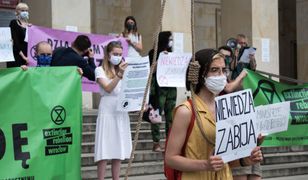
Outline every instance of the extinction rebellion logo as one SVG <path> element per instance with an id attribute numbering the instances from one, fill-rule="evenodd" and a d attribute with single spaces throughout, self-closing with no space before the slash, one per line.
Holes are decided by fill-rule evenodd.
<path id="1" fill-rule="evenodd" d="M 71 127 L 63 127 L 59 128 L 43 129 L 43 135 L 46 140 L 45 154 L 46 156 L 59 154 L 68 153 L 68 146 L 72 144 L 72 138 Z M 66 118 L 66 111 L 64 107 L 59 105 L 53 108 L 50 113 L 51 119 L 56 125 L 60 125 L 64 123 Z"/>

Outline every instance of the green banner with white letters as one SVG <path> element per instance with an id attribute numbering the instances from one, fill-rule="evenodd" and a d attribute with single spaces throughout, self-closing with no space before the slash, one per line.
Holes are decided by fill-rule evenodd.
<path id="1" fill-rule="evenodd" d="M 76 180 L 81 179 L 80 167 L 81 121 L 82 115 L 81 79 L 75 67 L 44 67 L 40 68 L 30 68 L 26 71 L 21 70 L 21 68 L 0 69 L 0 180 L 14 180 L 18 179 L 33 180 Z"/>
<path id="2" fill-rule="evenodd" d="M 286 131 L 270 135 L 266 137 L 264 142 L 263 142 L 262 146 L 281 146 L 304 145 L 308 145 L 308 127 L 307 129 L 308 121 L 308 84 L 300 85 L 290 85 L 274 81 L 259 74 L 249 70 L 247 70 L 248 74 L 243 81 L 243 85 L 244 89 L 250 88 L 253 93 L 254 102 L 255 106 L 262 105 L 277 103 L 286 101 L 290 101 L 290 110 L 288 130 Z M 276 124 L 270 124 L 274 126 Z"/>

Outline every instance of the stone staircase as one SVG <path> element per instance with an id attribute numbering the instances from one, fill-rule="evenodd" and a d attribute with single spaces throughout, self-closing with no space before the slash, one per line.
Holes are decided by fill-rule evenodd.
<path id="1" fill-rule="evenodd" d="M 163 173 L 163 153 L 157 153 L 152 151 L 152 139 L 150 127 L 150 124 L 146 122 L 142 122 L 141 127 L 139 134 L 139 138 L 138 143 L 136 148 L 135 157 L 131 169 L 129 179 L 165 179 Z M 82 149 L 81 162 L 82 166 L 81 171 L 83 180 L 90 180 L 97 179 L 97 168 L 94 162 L 94 151 L 95 129 L 96 117 L 97 113 L 96 109 L 91 111 L 85 111 L 83 114 L 83 122 L 82 145 Z M 132 138 L 134 138 L 138 118 L 138 114 L 130 114 Z M 126 171 L 128 160 L 124 160 L 126 161 L 122 161 L 121 170 L 121 175 L 124 176 Z M 164 123 L 160 124 L 161 134 L 161 142 L 162 146 L 165 142 L 164 129 Z M 111 179 L 111 167 L 108 162 L 107 168 L 107 172 L 106 179 Z"/>
<path id="2" fill-rule="evenodd" d="M 264 160 L 262 164 L 263 178 L 268 178 L 299 175 L 308 174 L 308 146 L 295 146 L 291 147 L 279 147 L 263 148 Z M 165 179 L 163 172 L 163 154 L 161 153 L 152 152 L 152 141 L 150 128 L 150 124 L 146 122 L 142 122 L 138 143 L 135 156 L 131 169 L 129 179 L 136 180 L 144 180 L 142 179 L 154 180 Z M 97 110 L 83 111 L 83 122 L 82 145 L 81 166 L 82 178 L 84 180 L 92 180 L 97 179 L 96 166 L 94 162 L 94 150 L 95 128 Z M 130 114 L 132 137 L 135 135 L 138 116 L 138 114 Z M 128 162 L 128 160 L 122 161 L 121 170 L 121 176 L 124 176 Z M 111 179 L 111 167 L 109 163 L 107 166 L 107 174 L 106 179 Z M 164 124 L 161 124 L 161 136 L 164 136 Z M 160 144 L 164 144 L 165 140 L 163 137 Z"/>

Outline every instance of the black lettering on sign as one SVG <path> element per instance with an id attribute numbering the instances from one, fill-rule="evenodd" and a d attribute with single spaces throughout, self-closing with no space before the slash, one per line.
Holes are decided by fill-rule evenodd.
<path id="1" fill-rule="evenodd" d="M 225 132 L 225 128 L 223 129 L 218 130 L 218 133 L 222 131 L 223 131 L 222 137 L 220 143 L 218 147 L 217 154 L 218 155 L 225 152 L 226 151 L 222 151 L 221 153 L 220 149 L 222 144 L 222 142 L 224 138 Z"/>
<path id="2" fill-rule="evenodd" d="M 52 47 L 53 50 L 56 49 L 60 47 L 65 47 L 65 48 L 69 47 L 69 43 L 70 42 L 61 40 L 53 39 L 49 39 L 48 37 L 47 41 Z"/>
<path id="3" fill-rule="evenodd" d="M 237 149 L 243 146 L 249 145 L 252 141 L 257 142 L 256 137 L 254 126 L 252 120 L 249 120 L 249 126 L 247 122 L 246 122 L 236 125 L 227 129 L 226 128 L 220 129 L 218 131 L 218 135 L 222 137 L 218 146 L 217 153 L 217 155 L 224 153 L 228 151 L 229 147 L 233 150 Z M 227 142 L 224 145 L 223 142 Z"/>
<path id="4" fill-rule="evenodd" d="M 0 128 L 0 161 L 2 159 L 5 153 L 6 145 L 5 136 L 2 130 Z"/>
<path id="5" fill-rule="evenodd" d="M 13 137 L 14 152 L 14 156 L 15 160 L 22 160 L 22 166 L 24 169 L 28 169 L 30 165 L 26 164 L 27 159 L 30 159 L 30 153 L 28 152 L 22 152 L 22 146 L 24 145 L 28 145 L 28 139 L 26 138 L 22 138 L 20 132 L 23 131 L 27 130 L 27 124 L 25 123 L 21 124 L 14 124 L 12 125 Z"/>
<path id="6" fill-rule="evenodd" d="M 92 46 L 94 54 L 101 54 L 100 51 L 99 45 L 97 45 L 93 44 Z"/>
<path id="7" fill-rule="evenodd" d="M 252 94 L 247 91 L 244 91 L 246 92 L 242 92 L 239 96 L 239 94 L 233 96 L 225 97 L 227 98 L 222 98 L 217 101 L 215 101 L 216 115 L 216 121 L 225 120 L 231 117 L 240 115 L 244 114 L 248 114 L 253 110 L 254 113 L 255 111 L 253 103 L 253 99 Z"/>

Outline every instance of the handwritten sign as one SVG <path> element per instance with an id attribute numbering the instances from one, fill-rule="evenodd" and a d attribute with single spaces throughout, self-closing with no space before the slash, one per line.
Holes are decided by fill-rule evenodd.
<path id="1" fill-rule="evenodd" d="M 163 51 L 159 56 L 158 60 L 156 77 L 158 83 L 160 87 L 185 87 L 185 81 L 187 68 L 191 58 L 191 54 L 189 53 L 171 53 L 165 54 Z"/>
<path id="2" fill-rule="evenodd" d="M 121 90 L 117 107 L 118 111 L 139 111 L 141 108 L 145 90 L 149 74 L 150 65 L 149 64 L 149 57 L 147 56 L 145 57 L 126 57 L 125 60 L 128 64 L 128 66 L 125 70 L 121 86 Z"/>
<path id="3" fill-rule="evenodd" d="M 10 28 L 6 27 L 2 28 L 0 28 L 0 62 L 4 62 L 13 61 L 15 60 L 13 54 L 12 42 L 11 37 L 11 33 Z"/>
<path id="4" fill-rule="evenodd" d="M 254 147 L 256 147 L 257 143 L 257 139 L 258 133 L 255 122 L 256 121 L 256 117 L 252 94 L 250 89 L 228 94 L 223 96 L 219 96 L 215 98 L 216 113 L 216 139 L 215 154 L 221 156 L 224 162 L 226 163 L 236 159 L 249 156 Z"/>
<path id="5" fill-rule="evenodd" d="M 288 125 L 290 112 L 290 102 L 288 101 L 286 102 L 279 103 L 273 104 L 260 106 L 256 107 L 256 111 L 257 123 L 256 121 L 257 129 L 264 135 L 266 135 L 275 133 L 285 131 L 288 129 Z"/>

